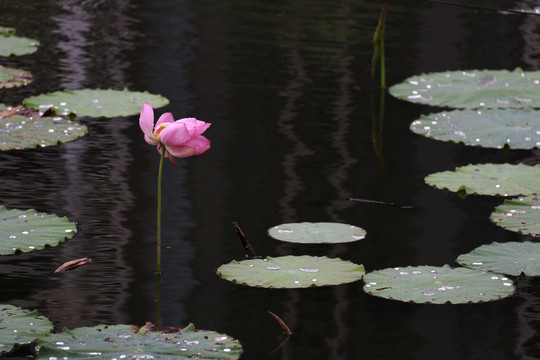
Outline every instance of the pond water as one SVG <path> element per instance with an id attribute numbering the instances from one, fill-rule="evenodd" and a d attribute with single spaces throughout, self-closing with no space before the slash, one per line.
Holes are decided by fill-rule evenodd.
<path id="1" fill-rule="evenodd" d="M 0 58 L 1 65 L 31 70 L 36 80 L 25 88 L 0 90 L 0 102 L 15 106 L 28 96 L 62 89 L 103 88 L 146 90 L 166 96 L 172 102 L 155 112 L 171 111 L 176 118 L 193 116 L 213 124 L 206 134 L 213 148 L 202 156 L 179 160 L 178 168 L 166 164 L 164 171 L 162 325 L 182 327 L 193 321 L 197 328 L 220 331 L 239 339 L 244 347 L 243 359 L 540 359 L 540 279 L 516 279 L 517 294 L 504 300 L 483 304 L 449 305 L 409 304 L 365 295 L 362 282 L 312 289 L 271 290 L 238 286 L 217 277 L 217 267 L 245 255 L 231 222 L 238 222 L 260 256 L 307 255 L 337 257 L 364 265 L 367 271 L 398 266 L 455 264 L 456 257 L 486 243 L 529 239 L 493 225 L 487 217 L 503 199 L 478 196 L 463 198 L 426 186 L 424 176 L 471 163 L 539 163 L 538 151 L 502 151 L 465 147 L 424 138 L 409 132 L 409 124 L 421 115 L 440 110 L 385 97 L 383 123 L 375 122 L 371 111 L 379 112 L 380 92 L 370 73 L 373 34 L 381 7 L 380 2 L 320 0 L 315 1 L 163 0 L 0 0 L 0 26 L 16 27 L 18 35 L 37 39 L 42 43 L 37 53 L 15 58 Z M 155 319 L 155 229 L 157 152 L 143 141 L 136 116 L 107 119 L 80 118 L 89 128 L 89 136 L 63 145 L 40 150 L 0 152 L 0 203 L 10 208 L 30 208 L 67 217 L 78 224 L 78 234 L 64 245 L 41 252 L 0 258 L 0 302 L 37 309 L 59 328 L 121 323 L 142 325 Z M 538 69 L 540 61 L 540 17 L 502 14 L 417 1 L 389 2 L 386 33 L 387 84 L 424 72 L 465 69 Z M 368 230 L 365 240 L 343 245 L 299 245 L 277 242 L 266 235 L 267 229 L 283 222 L 328 221 L 354 224 Z M 52 273 L 63 262 L 80 257 L 90 257 L 93 263 L 59 276 Z M 295 333 L 282 348 L 269 355 L 280 343 L 281 330 L 268 311 L 278 314 Z M 535 1 L 500 1 L 477 1 L 478 5 L 532 8 Z M 407 206 L 403 207 L 353 201 L 352 197 Z"/>

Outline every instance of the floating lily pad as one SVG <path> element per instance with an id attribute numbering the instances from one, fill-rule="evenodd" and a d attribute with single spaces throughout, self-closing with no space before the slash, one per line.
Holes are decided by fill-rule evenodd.
<path id="1" fill-rule="evenodd" d="M 5 118 L 0 118 L 0 150 L 15 150 L 37 148 L 57 145 L 80 138 L 87 133 L 87 127 L 76 122 L 58 117 L 43 117 L 29 118 L 19 115 L 16 115 Z"/>
<path id="2" fill-rule="evenodd" d="M 518 68 L 513 71 L 501 70 L 481 70 L 451 71 L 425 74 L 410 77 L 403 82 L 390 87 L 389 91 L 393 96 L 407 101 L 437 106 L 445 106 L 459 108 L 482 108 L 486 109 L 505 108 L 522 108 L 526 106 L 540 107 L 540 71 L 528 72 Z"/>
<path id="3" fill-rule="evenodd" d="M 7 28 L 3 28 L 4 31 L 0 31 L 0 55 L 5 57 L 10 56 L 17 56 L 24 55 L 32 53 L 36 51 L 39 45 L 39 41 L 30 38 L 20 37 L 13 35 L 14 32 L 13 29 Z"/>
<path id="4" fill-rule="evenodd" d="M 190 325 L 179 332 L 148 332 L 142 331 L 134 332 L 131 325 L 102 325 L 65 330 L 61 333 L 50 335 L 40 340 L 39 358 L 50 359 L 161 359 L 166 360 L 196 358 L 201 359 L 239 359 L 242 349 L 238 341 L 226 335 L 211 331 L 196 331 L 191 323 Z"/>
<path id="5" fill-rule="evenodd" d="M 65 90 L 31 97 L 24 100 L 24 106 L 37 109 L 41 111 L 52 109 L 55 114 L 65 116 L 70 115 L 96 117 L 109 117 L 126 116 L 139 114 L 144 103 L 148 102 L 155 108 L 164 106 L 169 103 L 168 99 L 161 96 L 143 92 L 130 91 L 126 89 L 122 90 L 83 89 L 79 90 Z"/>
<path id="6" fill-rule="evenodd" d="M 30 343 L 34 340 L 43 337 L 52 331 L 53 325 L 51 321 L 41 315 L 36 311 L 30 311 L 12 305 L 2 304 L 0 307 L 0 357 L 2 358 L 12 349 L 15 344 L 26 344 Z"/>
<path id="7" fill-rule="evenodd" d="M 32 82 L 33 78 L 30 72 L 22 70 L 5 67 L 0 65 L 0 88 L 9 88 L 22 86 Z"/>
<path id="8" fill-rule="evenodd" d="M 521 164 L 514 165 L 508 164 L 483 164 L 471 165 L 456 168 L 455 171 L 447 171 L 436 173 L 429 175 L 424 179 L 426 183 L 437 188 L 459 193 L 462 195 L 472 194 L 512 196 L 517 195 L 527 195 L 540 193 L 540 165 L 532 166 Z"/>
<path id="9" fill-rule="evenodd" d="M 361 279 L 365 272 L 363 265 L 358 265 L 351 262 L 335 258 L 304 256 L 284 256 L 282 257 L 244 260 L 239 262 L 235 261 L 220 266 L 217 271 L 218 275 L 224 279 L 244 285 L 268 288 L 303 288 L 330 285 L 337 285 L 356 281 Z"/>
<path id="10" fill-rule="evenodd" d="M 365 238 L 367 232 L 363 229 L 352 225 L 338 223 L 320 222 L 317 223 L 304 222 L 300 223 L 290 223 L 278 225 L 273 227 L 268 230 L 268 234 L 274 238 L 282 241 L 298 243 L 343 243 L 356 241 Z"/>
<path id="11" fill-rule="evenodd" d="M 369 294 L 389 299 L 407 302 L 440 304 L 449 303 L 475 303 L 496 300 L 512 295 L 514 291 L 514 287 L 512 281 L 502 276 L 498 276 L 492 273 L 461 267 L 456 269 L 446 265 L 442 267 L 426 266 L 395 268 L 389 268 L 368 273 L 364 277 L 365 284 L 364 290 Z"/>
<path id="12" fill-rule="evenodd" d="M 460 264 L 474 269 L 478 269 L 516 276 L 523 274 L 530 276 L 540 276 L 540 243 L 524 242 L 515 242 L 499 243 L 495 242 L 488 245 L 483 245 L 466 254 L 461 255 L 455 260 Z"/>
<path id="13" fill-rule="evenodd" d="M 504 201 L 503 205 L 498 206 L 491 215 L 490 218 L 495 224 L 511 231 L 536 236 L 540 236 L 540 199 L 535 195 L 524 197 L 517 199 L 509 199 Z"/>
<path id="14" fill-rule="evenodd" d="M 27 252 L 35 250 L 40 250 L 48 247 L 55 246 L 62 242 L 71 238 L 76 232 L 76 226 L 65 217 L 61 218 L 55 215 L 38 212 L 32 209 L 28 210 L 19 210 L 15 209 L 9 210 L 4 206 L 0 204 L 0 255 L 6 255 L 13 254 L 17 252 Z"/>
<path id="15" fill-rule="evenodd" d="M 431 114 L 426 116 L 422 115 L 419 120 L 414 121 L 410 127 L 413 132 L 436 140 L 449 141 L 461 144 L 491 148 L 537 149 L 540 145 L 540 112 L 529 108 L 525 110 L 502 109 L 496 110 L 460 110 Z"/>

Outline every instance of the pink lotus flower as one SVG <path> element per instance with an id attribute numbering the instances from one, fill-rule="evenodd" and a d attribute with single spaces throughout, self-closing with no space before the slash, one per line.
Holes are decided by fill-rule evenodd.
<path id="1" fill-rule="evenodd" d="M 162 147 L 166 147 L 164 156 L 169 158 L 174 165 L 175 164 L 174 157 L 184 158 L 189 156 L 202 154 L 210 148 L 210 141 L 201 134 L 212 124 L 192 118 L 185 118 L 175 121 L 171 113 L 165 113 L 160 116 L 154 127 L 154 112 L 152 107 L 146 102 L 142 108 L 140 115 L 139 123 L 140 127 L 144 134 L 145 141 L 149 144 L 156 145 L 159 152 L 161 153 Z"/>

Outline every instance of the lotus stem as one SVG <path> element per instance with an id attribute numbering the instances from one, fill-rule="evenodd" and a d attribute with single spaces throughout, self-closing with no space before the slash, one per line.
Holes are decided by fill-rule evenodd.
<path id="1" fill-rule="evenodd" d="M 157 225 L 156 248 L 157 255 L 156 268 L 156 326 L 158 330 L 161 328 L 160 314 L 161 302 L 161 228 L 162 188 L 162 179 L 163 165 L 165 153 L 165 149 L 162 149 L 158 171 L 157 198 Z"/>
<path id="2" fill-rule="evenodd" d="M 162 191 L 162 178 L 163 164 L 165 149 L 162 149 L 160 160 L 158 173 L 157 196 L 157 236 L 156 240 L 157 252 L 157 263 L 156 261 L 157 267 L 156 272 L 158 275 L 161 274 L 161 211 L 162 203 L 161 205 Z"/>

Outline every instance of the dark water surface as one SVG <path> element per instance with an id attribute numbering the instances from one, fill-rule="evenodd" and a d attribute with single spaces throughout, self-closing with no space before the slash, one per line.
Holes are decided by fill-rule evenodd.
<path id="1" fill-rule="evenodd" d="M 0 90 L 0 103 L 19 105 L 25 97 L 66 88 L 125 88 L 162 94 L 172 102 L 156 112 L 172 111 L 176 118 L 193 116 L 213 124 L 207 133 L 213 148 L 202 156 L 180 160 L 178 169 L 166 164 L 164 175 L 164 273 L 162 281 L 162 324 L 181 327 L 192 321 L 198 328 L 221 331 L 241 340 L 247 359 L 540 359 L 540 279 L 518 279 L 516 295 L 498 302 L 464 305 L 420 305 L 380 299 L 363 293 L 363 282 L 313 289 L 271 290 L 236 286 L 217 277 L 215 268 L 244 255 L 231 222 L 238 221 L 260 255 L 326 255 L 364 264 L 368 271 L 394 266 L 455 264 L 456 257 L 486 243 L 529 239 L 494 226 L 487 217 L 502 200 L 472 195 L 466 199 L 425 186 L 424 176 L 471 163 L 538 163 L 538 151 L 503 152 L 438 142 L 410 133 L 409 124 L 421 115 L 440 110 L 411 104 L 386 96 L 383 127 L 373 122 L 372 105 L 380 102 L 379 86 L 370 77 L 371 39 L 381 6 L 379 2 L 320 0 L 316 1 L 162 0 L 0 0 L 0 26 L 16 27 L 17 34 L 40 40 L 39 52 L 16 58 L 0 58 L 0 64 L 32 71 L 36 80 L 26 88 Z M 47 251 L 0 258 L 0 302 L 38 309 L 60 328 L 120 323 L 141 324 L 155 319 L 155 229 L 157 152 L 143 141 L 137 116 L 108 119 L 79 119 L 90 128 L 88 136 L 60 147 L 0 153 L 0 203 L 10 208 L 34 209 L 67 217 L 78 224 L 78 233 L 70 242 Z M 386 36 L 388 84 L 422 72 L 478 68 L 538 70 L 540 61 L 540 17 L 501 14 L 413 1 L 389 1 Z M 367 239 L 347 245 L 311 246 L 280 243 L 267 237 L 266 229 L 282 222 L 333 221 L 359 225 L 368 231 Z M 59 276 L 51 274 L 61 262 L 86 256 L 93 259 L 92 264 Z M 284 319 L 294 334 L 282 349 L 268 356 L 281 340 L 280 328 L 266 311 L 270 310 Z M 534 7 L 534 1 L 478 1 L 479 6 Z M 412 209 L 346 200 L 352 197 L 408 205 Z"/>

